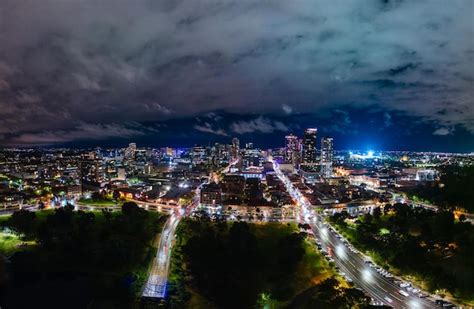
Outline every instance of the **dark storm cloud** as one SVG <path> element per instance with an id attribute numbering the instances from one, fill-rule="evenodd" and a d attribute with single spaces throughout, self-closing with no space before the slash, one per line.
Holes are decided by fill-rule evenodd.
<path id="1" fill-rule="evenodd" d="M 129 130 L 127 123 L 153 121 L 190 117 L 216 110 L 245 114 L 266 114 L 261 117 L 253 116 L 222 128 L 211 122 L 195 124 L 194 130 L 221 135 L 233 133 L 284 131 L 285 124 L 277 124 L 270 117 L 280 114 L 325 114 L 349 104 L 355 107 L 375 106 L 387 112 L 386 123 L 392 125 L 391 112 L 401 112 L 450 131 L 458 125 L 474 133 L 474 66 L 473 1 L 307 1 L 299 0 L 249 1 L 223 1 L 199 0 L 195 1 L 109 0 L 2 0 L 0 6 L 0 135 L 4 143 L 33 143 L 84 138 L 84 124 L 96 127 L 94 138 L 110 138 L 110 128 L 121 126 Z M 142 134 L 147 129 L 135 128 L 133 134 Z M 344 127 L 343 122 L 334 126 Z"/>
<path id="2" fill-rule="evenodd" d="M 213 126 L 208 122 L 203 123 L 205 124 L 198 124 L 194 125 L 194 129 L 195 129 L 201 132 L 207 133 L 224 136 L 228 136 L 228 135 L 225 130 L 224 130 L 220 128 L 213 128 Z"/>
<path id="3" fill-rule="evenodd" d="M 233 132 L 237 134 L 244 134 L 257 132 L 264 133 L 272 133 L 276 131 L 281 131 L 285 132 L 289 130 L 287 126 L 283 123 L 279 121 L 272 121 L 261 116 L 257 118 L 249 121 L 243 121 L 233 122 L 230 127 Z"/>
<path id="4" fill-rule="evenodd" d="M 36 133 L 23 133 L 10 139 L 9 143 L 13 145 L 23 145 L 40 146 L 54 144 L 63 144 L 75 141 L 96 140 L 115 138 L 133 138 L 147 134 L 159 132 L 156 128 L 150 127 L 145 127 L 137 123 L 117 124 L 112 123 L 106 124 L 92 124 L 82 123 L 72 129 L 66 130 L 44 131 Z"/>

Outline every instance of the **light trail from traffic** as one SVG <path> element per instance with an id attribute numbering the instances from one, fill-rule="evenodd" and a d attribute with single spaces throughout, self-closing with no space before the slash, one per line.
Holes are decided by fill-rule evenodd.
<path id="1" fill-rule="evenodd" d="M 171 248 L 176 228 L 180 220 L 180 215 L 172 214 L 168 219 L 165 224 L 160 238 L 158 250 L 156 257 L 153 262 L 149 276 L 149 277 L 144 287 L 142 297 L 158 298 L 164 298 L 166 294 L 171 253 Z"/>
<path id="2" fill-rule="evenodd" d="M 184 209 L 183 208 L 173 211 L 164 226 L 160 238 L 157 254 L 152 264 L 148 279 L 143 289 L 142 297 L 147 298 L 165 298 L 167 289 L 170 264 L 173 241 L 175 237 L 176 229 L 183 216 L 190 215 L 199 202 L 200 188 L 197 188 L 195 196 L 191 204 Z"/>
<path id="3" fill-rule="evenodd" d="M 355 286 L 361 289 L 372 298 L 374 304 L 382 304 L 398 308 L 431 308 L 435 307 L 433 302 L 425 298 L 421 298 L 413 293 L 409 293 L 399 286 L 399 284 L 391 278 L 387 278 L 376 271 L 373 267 L 369 266 L 368 259 L 350 246 L 347 241 L 334 231 L 332 227 L 322 221 L 316 214 L 307 200 L 288 178 L 279 168 L 278 163 L 274 161 L 270 158 L 275 172 L 279 178 L 284 184 L 288 192 L 300 208 L 302 221 L 310 225 L 316 237 L 316 241 L 320 244 L 321 250 L 325 255 L 329 255 L 347 282 L 353 282 Z"/>

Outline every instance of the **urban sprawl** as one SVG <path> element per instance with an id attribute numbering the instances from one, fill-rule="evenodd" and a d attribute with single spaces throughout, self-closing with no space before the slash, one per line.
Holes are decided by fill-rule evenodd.
<path id="1" fill-rule="evenodd" d="M 353 284 L 371 297 L 373 304 L 400 307 L 430 307 L 435 303 L 450 304 L 404 280 L 379 267 L 365 255 L 357 250 L 324 218 L 343 212 L 356 218 L 359 214 L 371 214 L 387 205 L 401 204 L 436 212 L 437 206 L 408 194 L 411 189 L 423 184 L 444 185 L 439 181 L 443 166 L 466 166 L 474 164 L 474 155 L 465 154 L 395 151 L 343 151 L 336 148 L 337 142 L 331 137 L 319 137 L 317 128 L 307 128 L 301 136 L 291 134 L 285 137 L 283 148 L 261 149 L 250 141 L 241 142 L 238 138 L 233 138 L 230 143 L 188 148 L 142 148 L 133 143 L 122 149 L 5 149 L 0 151 L 0 213 L 10 214 L 21 209 L 33 211 L 66 207 L 84 211 L 104 210 L 109 211 L 119 210 L 127 202 L 133 202 L 143 209 L 170 214 L 162 231 L 156 260 L 152 266 L 142 293 L 145 298 L 165 298 L 170 262 L 170 249 L 180 219 L 185 216 L 207 216 L 229 221 L 270 222 L 294 222 L 312 236 L 318 248 L 328 261 L 333 263 L 345 281 Z M 471 222 L 473 216 L 462 209 L 455 209 L 455 215 Z"/>

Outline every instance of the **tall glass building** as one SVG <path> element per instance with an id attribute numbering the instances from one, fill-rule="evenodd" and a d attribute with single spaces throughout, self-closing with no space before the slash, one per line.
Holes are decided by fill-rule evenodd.
<path id="1" fill-rule="evenodd" d="M 317 129 L 315 128 L 307 128 L 305 131 L 303 139 L 303 162 L 306 163 L 316 163 L 316 149 L 317 133 Z"/>

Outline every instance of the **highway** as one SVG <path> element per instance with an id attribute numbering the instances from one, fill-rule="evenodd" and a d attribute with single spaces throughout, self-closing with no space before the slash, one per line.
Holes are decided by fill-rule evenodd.
<path id="1" fill-rule="evenodd" d="M 171 213 L 163 228 L 160 238 L 156 257 L 153 261 L 148 279 L 143 289 L 142 297 L 147 298 L 165 298 L 166 293 L 171 256 L 173 240 L 174 240 L 176 229 L 183 215 L 189 215 L 192 211 L 199 203 L 200 189 L 198 188 L 191 204 L 185 209 L 177 209 Z"/>
<path id="2" fill-rule="evenodd" d="M 181 217 L 180 214 L 173 213 L 166 222 L 160 237 L 158 249 L 156 258 L 153 261 L 149 277 L 144 287 L 142 296 L 152 298 L 164 298 L 166 293 L 171 253 L 171 247 L 175 232 Z"/>
<path id="3" fill-rule="evenodd" d="M 320 245 L 323 253 L 326 252 L 329 258 L 333 259 L 341 274 L 345 277 L 346 281 L 352 281 L 356 287 L 361 289 L 372 298 L 375 304 L 382 304 L 397 308 L 432 308 L 436 306 L 432 301 L 426 298 L 420 298 L 417 294 L 421 292 L 413 293 L 399 286 L 400 282 L 392 278 L 386 278 L 378 272 L 366 262 L 367 258 L 357 251 L 351 250 L 352 247 L 334 231 L 316 215 L 311 206 L 298 189 L 294 187 L 287 177 L 280 171 L 277 163 L 273 162 L 275 172 L 282 182 L 285 184 L 286 188 L 301 209 L 301 215 L 302 221 L 310 225 L 315 235 L 317 241 Z"/>
<path id="4" fill-rule="evenodd" d="M 376 301 L 376 303 L 382 303 L 397 308 L 431 308 L 435 306 L 431 301 L 421 298 L 417 295 L 399 286 L 398 280 L 387 278 L 382 275 L 367 263 L 368 259 L 355 251 L 351 250 L 346 240 L 338 238 L 337 234 L 326 224 L 319 219 L 314 219 L 310 224 L 313 230 L 317 240 L 321 245 L 323 252 L 328 252 L 328 255 L 333 258 L 335 263 L 339 268 L 341 274 L 344 274 L 347 281 L 352 281 L 356 287 L 360 288 Z M 404 296 L 400 293 L 406 293 Z"/>
<path id="5" fill-rule="evenodd" d="M 152 264 L 148 279 L 143 289 L 142 297 L 147 298 L 165 298 L 172 250 L 171 250 L 177 227 L 182 217 L 191 215 L 194 209 L 199 205 L 201 184 L 196 190 L 194 198 L 191 203 L 184 208 L 178 208 L 171 212 L 170 216 L 164 225 L 162 233 L 160 237 L 157 254 Z M 223 170 L 228 171 L 232 165 L 237 162 L 233 162 Z M 145 202 L 135 201 L 145 205 Z"/>

